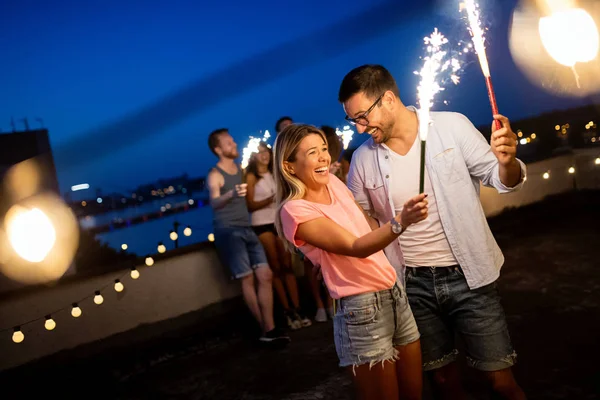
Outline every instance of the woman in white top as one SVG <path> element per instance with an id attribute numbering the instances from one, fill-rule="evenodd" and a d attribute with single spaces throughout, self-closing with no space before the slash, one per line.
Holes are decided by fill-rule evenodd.
<path id="1" fill-rule="evenodd" d="M 273 272 L 273 286 L 285 311 L 288 325 L 291 329 L 297 329 L 303 327 L 310 326 L 311 322 L 300 309 L 298 289 L 296 279 L 291 266 L 291 254 L 285 250 L 282 240 L 278 237 L 274 223 L 277 210 L 275 202 L 276 184 L 272 174 L 273 168 L 272 150 L 262 141 L 258 147 L 258 153 L 253 154 L 246 169 L 247 195 L 247 205 L 251 215 L 251 224 L 265 250 L 269 264 Z M 287 297 L 288 293 L 292 304 L 291 308 Z"/>

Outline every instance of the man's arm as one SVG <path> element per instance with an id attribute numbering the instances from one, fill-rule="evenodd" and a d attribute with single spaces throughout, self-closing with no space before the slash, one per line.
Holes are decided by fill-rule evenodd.
<path id="1" fill-rule="evenodd" d="M 500 194 L 519 190 L 522 186 L 526 172 L 525 164 L 516 158 L 516 137 L 510 128 L 509 122 L 505 117 L 496 116 L 506 125 L 499 130 L 493 132 L 490 145 L 483 136 L 465 116 L 458 114 L 461 120 L 456 137 L 458 143 L 470 175 L 476 177 L 486 186 L 496 188 Z"/>
<path id="2" fill-rule="evenodd" d="M 210 203 L 213 209 L 217 210 L 224 207 L 235 195 L 234 190 L 231 190 L 222 195 L 220 194 L 220 190 L 224 182 L 223 176 L 216 170 L 212 170 L 208 175 L 207 179 L 207 183 L 209 191 Z"/>

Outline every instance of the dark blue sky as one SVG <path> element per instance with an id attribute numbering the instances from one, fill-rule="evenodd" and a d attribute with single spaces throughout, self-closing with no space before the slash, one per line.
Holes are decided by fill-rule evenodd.
<path id="1" fill-rule="evenodd" d="M 454 0 L 439 0 L 444 7 L 411 6 L 416 9 L 396 7 L 396 20 L 390 11 L 380 15 L 390 2 L 372 0 L 235 1 L 66 1 L 5 1 L 0 16 L 0 47 L 3 51 L 0 108 L 0 129 L 9 131 L 11 118 L 29 117 L 31 127 L 40 116 L 50 131 L 62 192 L 74 184 L 86 182 L 107 192 L 127 189 L 158 178 L 188 172 L 191 176 L 203 175 L 216 160 L 207 148 L 206 135 L 217 127 L 228 127 L 242 148 L 249 135 L 268 128 L 272 132 L 276 118 L 290 114 L 296 121 L 317 124 L 342 125 L 344 114 L 336 100 L 339 83 L 346 72 L 363 63 L 380 63 L 390 69 L 398 81 L 404 103 L 414 105 L 417 79 L 412 72 L 419 67 L 423 38 L 437 26 L 452 39 L 464 33 Z M 551 109 L 570 107 L 582 103 L 550 96 L 529 83 L 512 62 L 506 41 L 513 0 L 491 1 L 483 4 L 494 18 L 488 18 L 490 43 L 488 51 L 500 109 L 513 120 Z M 477 124 L 491 124 L 484 81 L 473 57 L 465 69 L 460 86 L 447 90 L 442 97 L 451 104 L 436 103 L 435 109 L 463 112 Z"/>

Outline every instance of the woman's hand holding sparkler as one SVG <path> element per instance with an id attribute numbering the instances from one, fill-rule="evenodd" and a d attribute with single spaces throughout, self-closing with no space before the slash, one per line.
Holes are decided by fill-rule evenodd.
<path id="1" fill-rule="evenodd" d="M 515 162 L 516 158 L 517 144 L 517 135 L 512 130 L 508 118 L 502 115 L 495 115 L 493 120 L 502 122 L 502 128 L 498 129 L 495 122 L 492 125 L 492 134 L 490 143 L 492 151 L 495 155 L 501 165 L 506 166 Z"/>

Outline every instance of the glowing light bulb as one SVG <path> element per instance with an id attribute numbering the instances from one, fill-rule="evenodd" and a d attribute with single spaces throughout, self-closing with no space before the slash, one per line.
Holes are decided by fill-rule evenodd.
<path id="1" fill-rule="evenodd" d="M 157 251 L 162 254 L 166 252 L 166 248 L 162 242 L 160 242 L 157 248 Z"/>
<path id="2" fill-rule="evenodd" d="M 22 332 L 19 327 L 15 327 L 17 328 L 14 328 L 14 332 L 12 336 L 12 339 L 14 343 L 19 343 L 23 342 L 24 338 L 24 334 Z"/>
<path id="3" fill-rule="evenodd" d="M 50 331 L 56 328 L 56 322 L 52 319 L 50 315 L 49 315 L 44 318 L 46 318 L 45 325 L 44 324 L 46 330 Z"/>
<path id="4" fill-rule="evenodd" d="M 600 158 L 596 158 L 595 161 L 595 165 L 600 165 Z"/>
<path id="5" fill-rule="evenodd" d="M 547 179 L 546 180 L 550 178 L 550 174 L 547 172 L 546 171 L 543 175 L 543 179 Z"/>
<path id="6" fill-rule="evenodd" d="M 6 229 L 9 240 L 13 248 L 18 255 L 25 260 L 34 263 L 38 263 L 44 260 L 56 243 L 56 231 L 52 223 L 46 214 L 37 208 L 29 209 L 16 205 L 11 208 L 7 214 L 6 221 Z"/>
<path id="7" fill-rule="evenodd" d="M 79 307 L 77 303 L 73 303 L 73 307 L 71 311 L 71 315 L 75 318 L 77 318 L 81 316 L 82 315 L 82 311 L 80 307 Z"/>
<path id="8" fill-rule="evenodd" d="M 194 205 L 195 201 L 193 199 L 189 199 L 188 202 L 189 205 Z"/>
<path id="9" fill-rule="evenodd" d="M 531 139 L 536 139 L 537 135 L 534 133 L 531 134 Z"/>
<path id="10" fill-rule="evenodd" d="M 123 251 L 124 249 L 124 251 L 128 249 L 128 245 L 126 244 L 122 244 L 121 247 Z"/>
<path id="11" fill-rule="evenodd" d="M 189 226 L 184 229 L 183 234 L 188 237 L 192 235 L 192 231 L 191 226 L 190 228 Z"/>
<path id="12" fill-rule="evenodd" d="M 208 239 L 210 242 L 214 242 L 215 238 L 213 233 L 211 233 L 208 235 Z"/>
<path id="13" fill-rule="evenodd" d="M 154 261 L 152 257 L 146 257 L 145 262 L 145 263 L 147 266 L 151 266 L 154 265 Z"/>
<path id="14" fill-rule="evenodd" d="M 568 67 L 572 67 L 577 63 L 583 63 L 591 61 L 596 58 L 599 49 L 600 39 L 597 27 L 594 20 L 588 12 L 579 8 L 570 9 L 554 12 L 551 16 L 543 17 L 539 20 L 539 31 L 543 46 L 551 57 L 560 64 Z"/>
<path id="15" fill-rule="evenodd" d="M 124 290 L 124 286 L 118 279 L 116 280 L 115 281 L 114 290 L 117 292 L 122 292 Z"/>
<path id="16" fill-rule="evenodd" d="M 101 295 L 99 291 L 96 291 L 95 293 L 94 302 L 95 304 L 100 305 L 102 304 L 104 300 L 102 295 Z"/>
<path id="17" fill-rule="evenodd" d="M 140 276 L 140 274 L 138 270 L 134 267 L 133 266 L 130 274 L 131 278 L 135 280 L 139 278 Z"/>
<path id="18" fill-rule="evenodd" d="M 569 174 L 573 174 L 575 173 L 575 169 L 574 167 L 570 167 L 568 170 Z"/>
<path id="19" fill-rule="evenodd" d="M 555 128 L 556 131 L 559 131 L 561 129 L 560 125 L 556 125 Z"/>
<path id="20" fill-rule="evenodd" d="M 172 241 L 174 241 L 178 239 L 178 235 L 175 231 L 171 231 L 169 236 Z"/>

